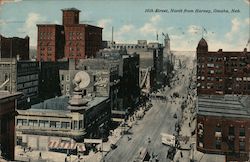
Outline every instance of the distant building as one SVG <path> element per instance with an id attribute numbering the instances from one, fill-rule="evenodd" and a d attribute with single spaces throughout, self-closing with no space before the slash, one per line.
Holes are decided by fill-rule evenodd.
<path id="1" fill-rule="evenodd" d="M 55 61 L 60 58 L 81 59 L 95 57 L 96 51 L 97 53 L 102 46 L 102 28 L 86 24 L 79 24 L 79 16 L 80 10 L 73 8 L 66 9 L 62 9 L 63 14 L 62 19 L 63 25 L 49 24 L 37 24 L 38 29 L 37 52 L 37 61 Z"/>
<path id="2" fill-rule="evenodd" d="M 7 38 L 1 35 L 0 36 L 0 59 L 3 58 L 17 58 L 20 60 L 29 60 L 29 37 L 27 36 L 24 38 L 13 37 Z"/>
<path id="3" fill-rule="evenodd" d="M 61 96 L 61 90 L 60 81 L 59 70 L 65 70 L 69 69 L 69 61 L 67 60 L 58 60 L 57 62 L 45 61 L 39 63 L 39 86 L 39 97 L 41 101 L 51 98 Z"/>
<path id="4" fill-rule="evenodd" d="M 109 62 L 112 63 L 119 64 L 119 79 L 117 99 L 118 101 L 118 106 L 112 108 L 112 120 L 115 121 L 120 121 L 125 119 L 127 115 L 133 112 L 138 104 L 139 104 L 140 90 L 139 72 L 140 68 L 139 63 L 140 58 L 139 54 L 135 53 L 131 54 L 128 54 L 126 49 L 115 50 L 113 49 L 103 49 L 105 50 L 101 50 L 98 54 L 98 57 L 104 59 Z"/>
<path id="5" fill-rule="evenodd" d="M 19 98 L 17 104 L 17 108 L 24 109 L 25 109 L 29 108 L 31 104 L 38 102 L 38 98 L 39 90 L 38 88 L 39 84 L 39 63 L 35 61 L 18 61 L 15 59 L 1 59 L 0 62 L 0 90 L 5 90 L 11 92 L 23 92 L 23 97 Z"/>
<path id="6" fill-rule="evenodd" d="M 126 49 L 127 53 L 130 54 L 136 53 L 139 54 L 140 60 L 140 82 L 141 88 L 142 88 L 146 89 L 144 91 L 148 93 L 158 87 L 164 84 L 163 67 L 163 45 L 157 42 L 153 43 L 149 43 L 148 44 L 146 40 L 138 40 L 138 44 L 132 44 L 112 43 L 104 43 L 110 46 L 106 47 L 118 50 L 121 49 Z M 145 79 L 145 78 L 149 78 L 150 79 Z"/>
<path id="7" fill-rule="evenodd" d="M 220 49 L 216 52 L 212 52 L 208 51 L 208 46 L 206 40 L 202 38 L 199 43 L 197 47 L 197 88 L 198 94 L 221 94 L 219 95 L 228 94 L 245 94 L 250 95 L 250 52 L 248 52 L 246 48 L 242 51 L 238 51 L 226 52 Z"/>
<path id="8" fill-rule="evenodd" d="M 226 161 L 249 161 L 250 143 L 250 108 L 250 96 L 218 95 L 199 95 L 198 98 L 197 126 L 197 150 L 203 152 L 203 153 L 220 154 L 226 155 Z"/>
<path id="9" fill-rule="evenodd" d="M 14 160 L 15 154 L 15 129 L 16 103 L 17 98 L 21 96 L 21 93 L 10 93 L 6 91 L 0 91 L 0 121 L 1 125 L 0 134 L 0 141 L 1 147 L 0 145 L 1 156 L 2 156 L 6 159 L 11 161 Z"/>
<path id="10" fill-rule="evenodd" d="M 64 29 L 62 25 L 50 24 L 41 24 L 37 25 L 38 29 L 37 48 L 37 60 L 40 61 L 55 61 L 64 57 L 64 46 L 65 42 L 64 33 Z"/>

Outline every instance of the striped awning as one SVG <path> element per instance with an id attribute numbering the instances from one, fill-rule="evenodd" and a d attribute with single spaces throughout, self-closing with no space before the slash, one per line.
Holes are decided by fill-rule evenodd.
<path id="1" fill-rule="evenodd" d="M 71 149 L 72 150 L 77 148 L 77 146 L 79 151 L 81 150 L 82 152 L 86 150 L 85 147 L 85 145 L 80 143 L 66 141 L 52 140 L 50 142 L 49 140 L 48 147 L 50 149 L 69 149 L 67 150 Z"/>

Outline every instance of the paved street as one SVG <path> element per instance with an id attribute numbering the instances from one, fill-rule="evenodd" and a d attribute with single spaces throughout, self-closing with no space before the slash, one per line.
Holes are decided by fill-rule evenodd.
<path id="1" fill-rule="evenodd" d="M 118 147 L 114 150 L 107 154 L 104 161 L 113 162 L 121 161 L 126 162 L 130 162 L 134 160 L 138 154 L 140 147 L 145 147 L 149 149 L 150 154 L 158 155 L 157 159 L 161 161 L 167 161 L 166 157 L 169 147 L 162 144 L 161 141 L 161 133 L 166 133 L 171 134 L 175 133 L 175 123 L 182 118 L 181 115 L 181 107 L 182 101 L 187 95 L 187 89 L 189 85 L 189 74 L 192 70 L 185 68 L 179 70 L 173 80 L 175 80 L 171 89 L 165 89 L 163 93 L 169 98 L 168 102 L 156 99 L 152 100 L 153 107 L 148 111 L 142 120 L 138 121 L 136 125 L 130 130 L 131 134 L 123 136 L 119 142 L 117 143 Z M 170 96 L 173 96 L 174 91 L 180 94 L 180 97 L 175 98 L 171 99 Z M 176 112 L 178 119 L 174 119 L 174 115 Z M 148 138 L 150 138 L 152 142 L 148 143 Z M 128 140 L 128 136 L 131 137 L 131 140 Z"/>

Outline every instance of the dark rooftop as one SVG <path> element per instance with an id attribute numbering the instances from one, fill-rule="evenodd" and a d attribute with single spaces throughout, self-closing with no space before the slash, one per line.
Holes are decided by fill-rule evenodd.
<path id="1" fill-rule="evenodd" d="M 80 12 L 81 11 L 73 7 L 71 8 L 60 9 L 63 11 L 76 11 Z"/>
<path id="2" fill-rule="evenodd" d="M 250 118 L 250 96 L 242 96 L 226 95 L 222 96 L 214 95 L 206 95 L 202 96 L 199 96 L 198 99 L 198 114 L 201 115 L 218 116 L 227 117 L 246 118 Z"/>

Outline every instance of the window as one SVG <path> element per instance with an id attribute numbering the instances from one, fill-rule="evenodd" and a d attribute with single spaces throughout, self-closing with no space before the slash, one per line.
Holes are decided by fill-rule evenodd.
<path id="1" fill-rule="evenodd" d="M 52 128 L 56 128 L 56 121 L 50 121 L 50 127 Z"/>
<path id="2" fill-rule="evenodd" d="M 68 75 L 66 75 L 66 81 L 70 81 L 70 76 Z"/>
<path id="3" fill-rule="evenodd" d="M 29 120 L 29 121 L 28 125 L 31 126 L 38 126 L 38 124 L 37 120 Z"/>
<path id="4" fill-rule="evenodd" d="M 64 81 L 64 75 L 61 75 L 61 80 Z"/>
<path id="5" fill-rule="evenodd" d="M 245 151 L 245 141 L 240 141 L 239 145 L 240 143 L 240 149 L 239 147 L 240 151 Z"/>
<path id="6" fill-rule="evenodd" d="M 245 128 L 244 127 L 240 127 L 239 132 L 239 136 L 245 136 Z"/>
<path id="7" fill-rule="evenodd" d="M 79 129 L 82 129 L 83 127 L 83 120 L 80 120 L 79 123 Z"/>
<path id="8" fill-rule="evenodd" d="M 27 120 L 25 119 L 17 119 L 17 125 L 21 125 L 22 127 L 22 125 L 26 126 L 27 124 Z"/>
<path id="9" fill-rule="evenodd" d="M 48 127 L 49 123 L 49 121 L 43 120 L 39 120 L 39 126 L 42 127 Z"/>
<path id="10" fill-rule="evenodd" d="M 78 129 L 78 121 L 74 120 L 73 123 L 73 129 L 76 129 L 74 130 Z"/>
<path id="11" fill-rule="evenodd" d="M 93 91 L 96 92 L 97 88 L 96 90 L 96 86 L 93 86 Z"/>
<path id="12" fill-rule="evenodd" d="M 228 134 L 232 136 L 234 136 L 234 126 L 231 125 L 229 128 L 229 133 Z"/>
<path id="13" fill-rule="evenodd" d="M 216 149 L 221 149 L 221 139 L 216 139 L 215 144 Z"/>
<path id="14" fill-rule="evenodd" d="M 70 128 L 70 123 L 68 122 L 61 122 L 61 128 L 66 128 L 64 129 Z"/>

